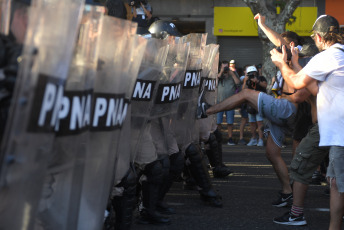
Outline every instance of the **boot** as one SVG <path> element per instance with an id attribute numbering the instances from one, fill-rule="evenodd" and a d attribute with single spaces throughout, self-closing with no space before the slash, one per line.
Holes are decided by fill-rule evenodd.
<path id="1" fill-rule="evenodd" d="M 207 157 L 208 155 L 209 162 L 213 168 L 213 176 L 216 178 L 222 178 L 227 176 L 233 173 L 228 167 L 223 164 L 222 157 L 222 135 L 217 129 L 215 132 L 210 134 L 207 144 L 208 143 L 210 147 L 210 149 L 206 151 Z"/>
<path id="2" fill-rule="evenodd" d="M 114 196 L 111 201 L 112 208 L 115 213 L 115 222 L 114 224 L 115 230 L 129 230 L 132 222 L 133 211 L 134 211 L 137 199 L 136 198 L 136 189 L 137 175 L 133 165 L 131 165 L 128 172 L 121 181 L 116 187 L 121 187 L 125 190 L 123 190 L 122 196 Z"/>
<path id="3" fill-rule="evenodd" d="M 183 172 L 183 190 L 199 191 L 198 190 L 197 185 L 195 180 L 194 179 L 190 174 L 188 167 L 188 166 L 185 165 Z"/>
<path id="4" fill-rule="evenodd" d="M 170 189 L 173 183 L 181 174 L 184 167 L 184 158 L 181 153 L 180 151 L 169 156 L 159 157 L 160 161 L 162 164 L 164 175 L 164 177 L 161 188 L 160 187 L 159 198 L 157 204 L 157 209 L 160 213 L 168 215 L 171 215 L 176 213 L 174 209 L 168 206 L 164 201 L 165 196 L 166 194 Z"/>
<path id="5" fill-rule="evenodd" d="M 162 184 L 163 175 L 161 162 L 157 160 L 147 165 L 144 170 L 144 174 L 146 175 L 147 179 L 146 181 L 142 181 L 142 200 L 143 208 L 140 212 L 140 215 L 138 221 L 139 224 L 158 224 L 165 225 L 170 224 L 170 219 L 162 215 L 156 211 L 156 208 L 159 196 L 159 192 Z"/>
<path id="6" fill-rule="evenodd" d="M 212 187 L 209 174 L 206 168 L 206 166 L 203 157 L 202 158 L 200 147 L 192 143 L 188 147 L 185 151 L 186 155 L 189 159 L 190 161 L 190 165 L 188 165 L 188 168 L 190 173 L 195 180 L 197 185 L 202 189 L 199 192 L 202 200 L 206 201 L 206 203 L 212 206 L 217 207 L 222 207 L 222 204 L 221 199 L 215 192 Z"/>

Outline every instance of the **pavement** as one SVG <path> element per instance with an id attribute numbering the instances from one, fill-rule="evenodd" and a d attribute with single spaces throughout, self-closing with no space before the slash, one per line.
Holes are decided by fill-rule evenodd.
<path id="1" fill-rule="evenodd" d="M 232 175 L 222 179 L 213 178 L 211 171 L 209 171 L 214 188 L 222 197 L 223 204 L 223 208 L 218 208 L 206 206 L 201 200 L 197 191 L 190 191 L 183 190 L 182 182 L 175 182 L 173 186 L 167 195 L 166 200 L 169 205 L 176 209 L 177 214 L 170 216 L 171 224 L 167 226 L 149 225 L 140 225 L 135 222 L 135 218 L 131 230 L 185 230 L 189 229 L 206 230 L 254 230 L 252 229 L 276 230 L 293 229 L 304 230 L 315 229 L 313 230 L 328 229 L 329 223 L 329 196 L 325 195 L 324 191 L 327 187 L 327 184 L 317 185 L 311 185 L 308 191 L 305 203 L 305 217 L 308 223 L 306 226 L 284 226 L 273 223 L 273 218 L 280 216 L 289 211 L 289 208 L 277 208 L 272 206 L 271 203 L 278 198 L 278 191 L 282 188 L 270 163 L 265 156 L 265 147 L 259 147 L 255 146 L 251 147 L 241 145 L 229 146 L 223 143 L 223 162 L 235 172 Z M 286 148 L 282 149 L 282 155 L 288 165 L 290 164 L 292 151 L 291 143 L 286 142 Z M 238 142 L 238 137 L 234 139 Z M 136 211 L 134 215 L 139 215 Z"/>

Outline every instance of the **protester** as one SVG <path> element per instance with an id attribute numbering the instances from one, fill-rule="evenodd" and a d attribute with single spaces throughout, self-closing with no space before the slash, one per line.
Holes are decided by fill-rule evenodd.
<path id="1" fill-rule="evenodd" d="M 294 93 L 294 89 L 289 87 L 286 83 L 283 86 L 283 93 L 279 100 L 263 92 L 256 91 L 251 89 L 245 89 L 240 92 L 213 106 L 207 108 L 206 102 L 201 103 L 203 113 L 200 117 L 205 116 L 222 111 L 233 109 L 245 102 L 257 110 L 258 114 L 264 118 L 266 118 L 268 137 L 266 147 L 266 154 L 272 165 L 282 185 L 282 190 L 278 199 L 271 205 L 278 207 L 284 207 L 291 203 L 292 199 L 292 189 L 291 189 L 287 167 L 281 155 L 281 151 L 285 134 L 290 134 L 294 128 L 295 120 L 295 116 L 297 109 L 297 104 L 304 94 L 308 94 L 306 90 L 299 90 Z M 293 33 L 287 33 L 287 36 L 283 38 L 265 25 L 265 17 L 260 17 L 259 14 L 254 17 L 258 20 L 258 25 L 263 28 L 263 30 L 275 45 L 291 43 L 298 45 L 297 40 L 292 36 L 288 38 L 288 34 L 295 34 Z M 270 112 L 274 110 L 274 114 Z"/>
<path id="2" fill-rule="evenodd" d="M 316 45 L 321 53 L 317 54 L 304 68 L 297 73 L 285 64 L 284 56 L 287 50 L 283 47 L 283 55 L 275 49 L 271 51 L 271 58 L 275 65 L 281 70 L 286 82 L 296 89 L 308 89 L 313 95 L 317 95 L 317 112 L 319 125 L 320 139 L 319 146 L 330 146 L 329 160 L 330 158 L 329 166 L 327 170 L 327 176 L 330 183 L 331 194 L 330 199 L 330 217 L 331 215 L 329 230 L 341 229 L 344 206 L 344 173 L 343 169 L 344 159 L 344 141 L 342 133 L 344 126 L 344 112 L 342 104 L 344 97 L 344 82 L 342 79 L 342 73 L 344 70 L 344 61 L 343 54 L 344 50 L 343 41 L 343 37 L 339 30 L 339 23 L 334 17 L 327 15 L 322 15 L 314 22 L 312 37 Z M 290 49 L 294 49 L 293 45 Z"/>

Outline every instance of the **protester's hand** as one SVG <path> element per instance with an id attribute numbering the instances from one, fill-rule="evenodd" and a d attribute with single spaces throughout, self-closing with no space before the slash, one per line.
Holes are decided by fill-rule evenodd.
<path id="1" fill-rule="evenodd" d="M 258 20 L 258 24 L 259 26 L 264 25 L 265 25 L 265 16 L 264 16 L 259 13 L 255 15 L 254 18 L 256 20 Z"/>
<path id="2" fill-rule="evenodd" d="M 286 48 L 283 44 L 282 51 L 282 53 L 278 52 L 277 49 L 273 49 L 270 51 L 271 57 L 272 62 L 277 66 L 282 63 L 285 62 L 287 62 L 287 57 Z"/>
<path id="3" fill-rule="evenodd" d="M 290 46 L 291 48 L 291 53 L 292 55 L 291 60 L 292 64 L 297 63 L 298 63 L 299 55 L 298 56 L 299 52 L 299 49 L 296 47 L 295 46 L 293 42 Z"/>

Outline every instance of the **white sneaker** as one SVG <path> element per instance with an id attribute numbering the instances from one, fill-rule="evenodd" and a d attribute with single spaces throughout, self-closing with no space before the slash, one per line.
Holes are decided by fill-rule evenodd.
<path id="1" fill-rule="evenodd" d="M 259 139 L 257 145 L 257 146 L 261 147 L 265 146 L 264 145 L 263 139 Z"/>
<path id="2" fill-rule="evenodd" d="M 257 145 L 257 139 L 251 138 L 248 144 L 246 145 L 249 146 L 253 146 Z"/>

